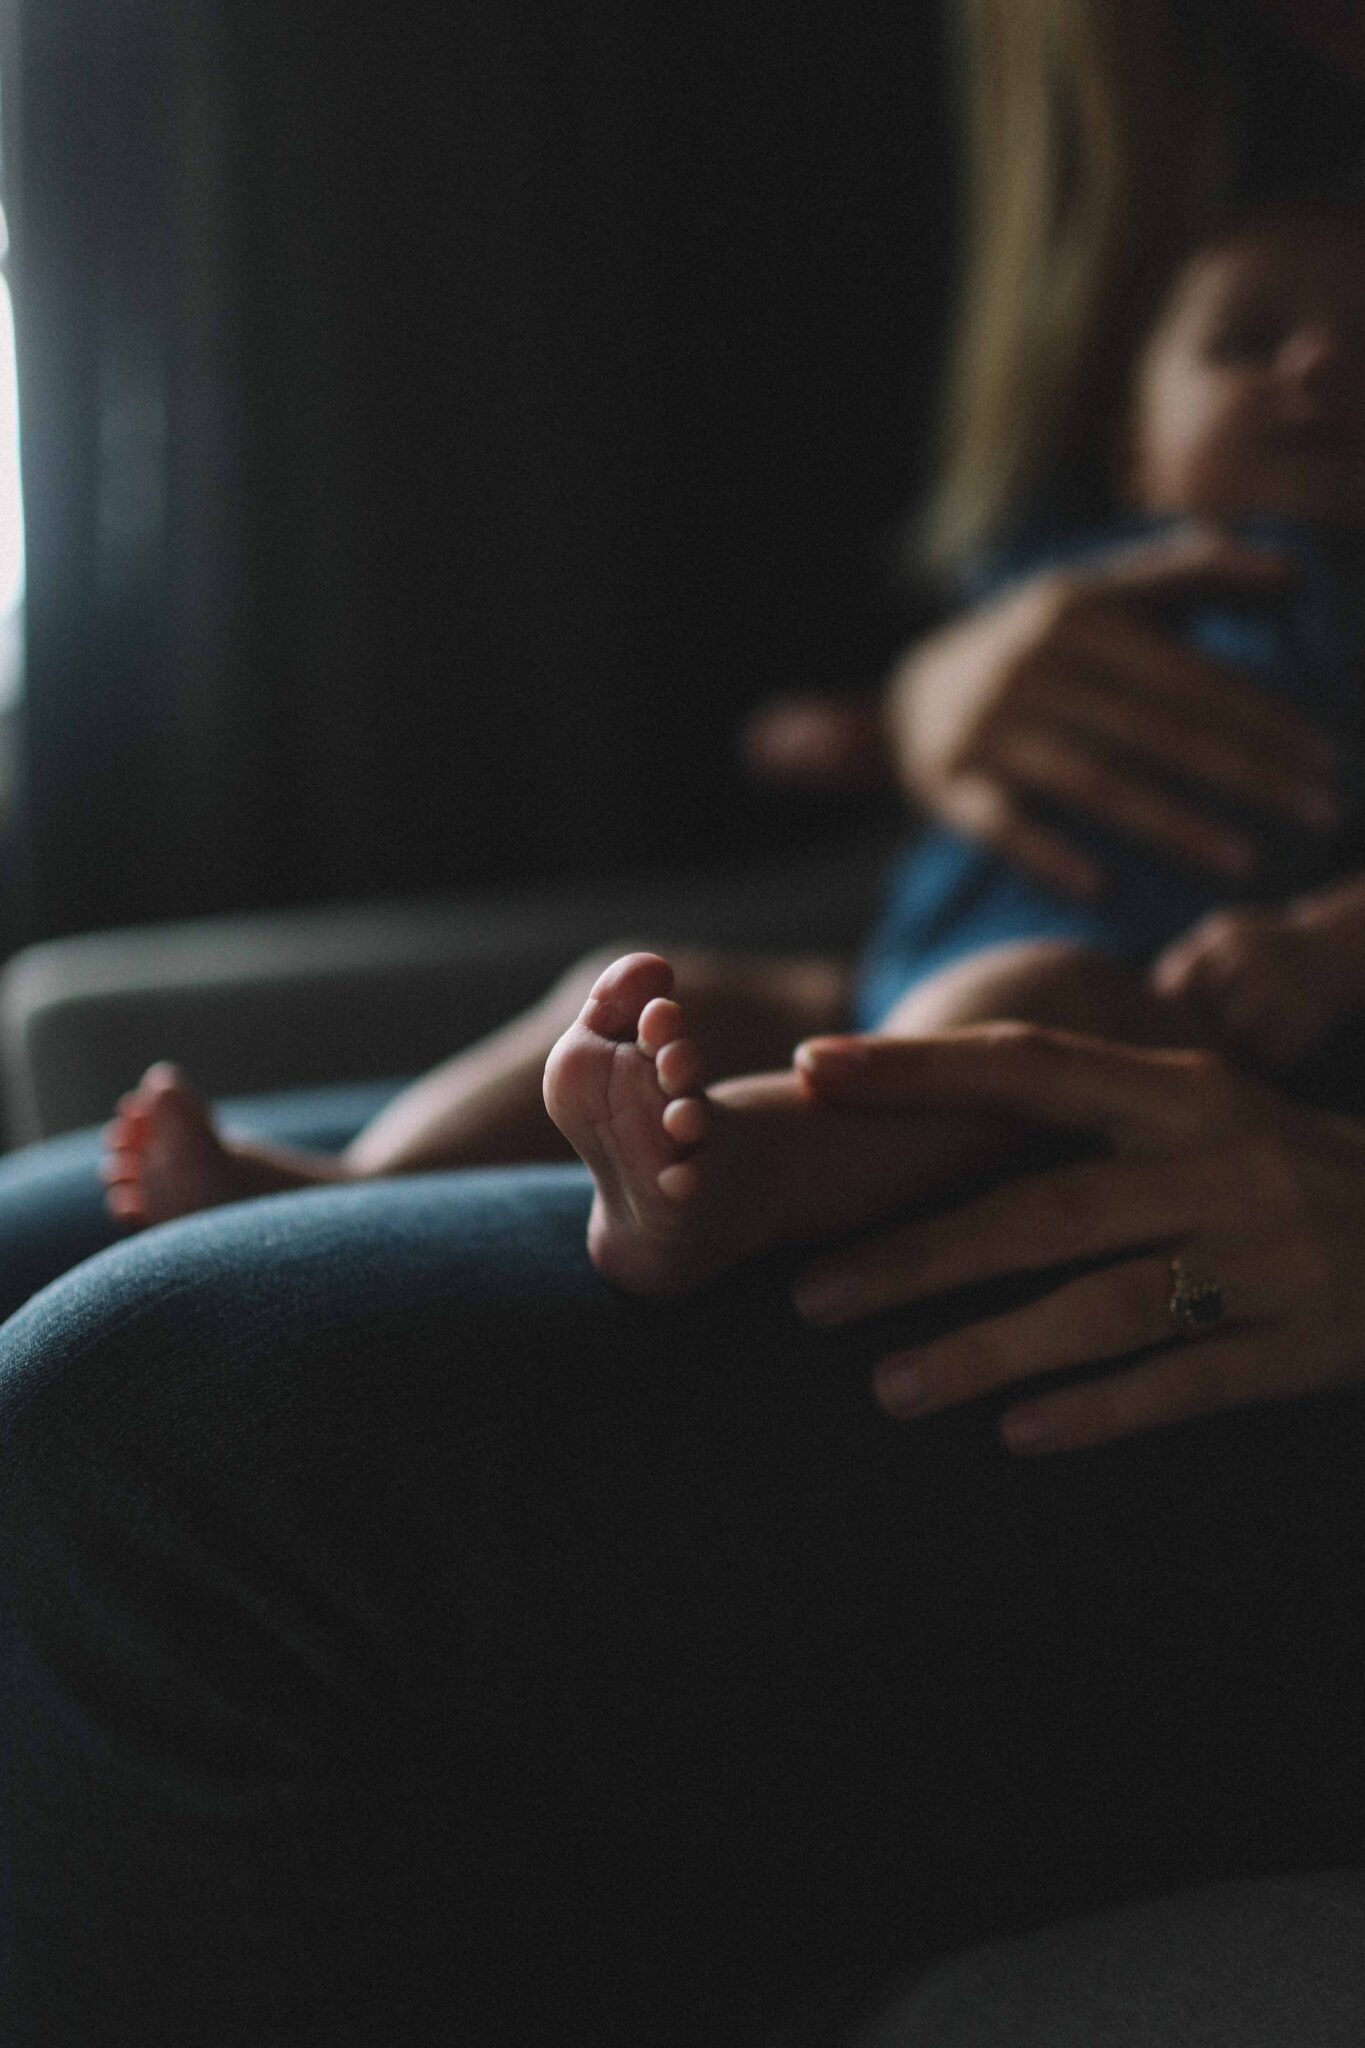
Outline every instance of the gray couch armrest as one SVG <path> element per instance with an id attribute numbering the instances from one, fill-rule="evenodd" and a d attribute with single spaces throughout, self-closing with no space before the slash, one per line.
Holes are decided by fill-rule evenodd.
<path id="1" fill-rule="evenodd" d="M 881 840 L 827 853 L 724 871 L 418 901 L 343 905 L 159 925 L 53 941 L 21 951 L 0 972 L 0 1082 L 6 1143 L 16 1145 L 106 1119 L 116 1099 L 154 1058 L 175 1057 L 210 1096 L 417 1073 L 525 1006 L 581 953 L 609 942 L 706 942 L 742 950 L 848 952 L 866 926 L 886 848 Z"/>

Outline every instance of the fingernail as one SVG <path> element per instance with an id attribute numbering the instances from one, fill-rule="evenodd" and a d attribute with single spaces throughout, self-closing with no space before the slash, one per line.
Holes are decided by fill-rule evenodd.
<path id="1" fill-rule="evenodd" d="M 822 1276 L 800 1280 L 793 1289 L 791 1298 L 798 1314 L 805 1320 L 818 1324 L 836 1323 L 855 1314 L 860 1306 L 860 1293 L 857 1283 L 842 1276 Z"/>
<path id="2" fill-rule="evenodd" d="M 883 1365 L 876 1369 L 874 1375 L 875 1394 L 879 1404 L 900 1418 L 912 1416 L 924 1406 L 926 1394 L 922 1378 L 917 1368 L 910 1365 Z"/>
<path id="3" fill-rule="evenodd" d="M 1045 1448 L 1056 1439 L 1054 1427 L 1044 1412 L 1036 1409 L 1019 1408 L 1006 1415 L 1001 1422 L 1001 1435 L 1008 1448 L 1018 1451 L 1031 1451 Z"/>
<path id="4" fill-rule="evenodd" d="M 796 1046 L 793 1058 L 797 1065 L 826 1064 L 842 1061 L 851 1061 L 866 1057 L 865 1043 L 856 1036 L 827 1036 L 804 1041 Z"/>

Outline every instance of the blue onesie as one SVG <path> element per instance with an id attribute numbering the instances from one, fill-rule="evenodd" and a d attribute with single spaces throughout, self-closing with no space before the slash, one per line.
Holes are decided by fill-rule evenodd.
<path id="1" fill-rule="evenodd" d="M 1238 902 L 1278 902 L 1365 866 L 1365 785 L 1361 744 L 1365 609 L 1358 541 L 1339 565 L 1331 549 L 1298 527 L 1258 522 L 1241 533 L 1291 555 L 1299 571 L 1287 590 L 1267 596 L 1188 600 L 1163 614 L 1190 642 L 1240 668 L 1269 693 L 1291 704 L 1336 745 L 1346 818 L 1340 832 L 1326 839 L 1306 828 L 1219 806 L 1220 815 L 1254 833 L 1263 864 L 1245 888 L 1196 871 L 1055 805 L 1036 806 L 1040 819 L 1062 827 L 1073 842 L 1094 856 L 1109 878 L 1103 899 L 1081 903 L 1056 894 L 1004 859 L 944 827 L 932 826 L 910 844 L 893 867 L 882 916 L 863 954 L 855 1001 L 856 1027 L 873 1030 L 906 991 L 955 959 L 1001 944 L 1034 939 L 1063 939 L 1140 966 L 1210 911 Z M 1045 566 L 1092 557 L 1159 529 L 1148 523 L 1085 532 L 1011 551 L 979 585 L 976 595 L 993 595 Z M 1207 809 L 1210 801 L 1191 777 L 1190 794 Z"/>

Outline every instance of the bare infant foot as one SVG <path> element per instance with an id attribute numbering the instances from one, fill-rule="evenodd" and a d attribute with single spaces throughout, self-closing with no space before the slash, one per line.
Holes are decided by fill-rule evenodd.
<path id="1" fill-rule="evenodd" d="M 105 1131 L 105 1158 L 102 1170 L 108 1211 L 127 1225 L 147 1226 L 228 1202 L 312 1184 L 336 1177 L 321 1164 L 315 1173 L 303 1161 L 284 1163 L 251 1146 L 227 1140 L 219 1133 L 208 1106 L 174 1065 L 163 1062 L 150 1068 L 137 1088 L 120 1100 L 114 1119 Z"/>
<path id="2" fill-rule="evenodd" d="M 597 1187 L 587 1237 L 591 1256 L 606 1278 L 639 1293 L 668 1294 L 695 1286 L 729 1260 L 717 1255 L 715 1204 L 705 1198 L 712 1109 L 699 1089 L 700 1057 L 686 1030 L 682 1009 L 670 998 L 673 970 L 660 956 L 637 952 L 617 961 L 598 978 L 579 1017 L 553 1048 L 545 1070 L 544 1095 L 550 1116 L 591 1170 Z"/>

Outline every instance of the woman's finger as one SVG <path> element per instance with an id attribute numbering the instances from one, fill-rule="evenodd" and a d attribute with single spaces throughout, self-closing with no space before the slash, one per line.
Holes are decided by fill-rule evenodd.
<path id="1" fill-rule="evenodd" d="M 1063 836 L 1038 823 L 1004 783 L 990 776 L 960 774 L 942 791 L 938 815 L 979 844 L 993 849 L 1063 895 L 1082 900 L 1092 900 L 1103 888 L 1104 875 L 1097 863 Z"/>
<path id="2" fill-rule="evenodd" d="M 1134 617 L 1115 610 L 1077 624 L 1063 664 L 1052 664 L 1033 684 L 1028 701 L 1031 720 L 1125 756 L 1230 800 L 1291 818 L 1315 830 L 1331 829 L 1341 819 L 1332 752 L 1318 734 L 1306 731 L 1279 703 L 1252 687 L 1241 673 Z"/>
<path id="3" fill-rule="evenodd" d="M 881 1359 L 873 1374 L 877 1401 L 894 1417 L 908 1419 L 955 1406 L 1021 1380 L 1074 1366 L 1127 1356 L 1179 1338 L 1184 1349 L 1193 1349 L 1191 1339 L 1174 1325 L 1170 1306 L 1174 1281 L 1169 1252 L 1146 1254 L 1070 1280 L 1033 1304 L 964 1327 L 936 1341 Z M 1220 1255 L 1215 1265 L 1226 1299 L 1226 1313 L 1236 1324 L 1254 1321 L 1276 1305 L 1272 1277 L 1243 1254 Z"/>
<path id="4" fill-rule="evenodd" d="M 1331 773 L 1335 758 L 1329 742 L 1283 702 L 1271 697 L 1237 666 L 1178 637 L 1164 621 L 1146 618 L 1134 610 L 1096 601 L 1079 613 L 1067 631 L 1068 647 L 1170 716 L 1174 740 L 1191 729 L 1219 740 L 1229 752 L 1245 751 L 1264 764 L 1277 756 L 1285 772 L 1319 779 Z M 1168 758 L 1172 769 L 1182 768 L 1179 753 Z M 1182 767 L 1187 774 L 1193 764 L 1187 756 Z"/>
<path id="5" fill-rule="evenodd" d="M 1256 870 L 1257 852 L 1253 841 L 1189 802 L 1152 783 L 1133 761 L 1110 757 L 1056 729 L 1016 725 L 996 737 L 993 759 L 997 772 L 1016 788 L 1078 809 L 1131 838 L 1159 848 L 1188 863 L 1232 880 L 1244 880 Z"/>
<path id="6" fill-rule="evenodd" d="M 1203 923 L 1181 935 L 1158 955 L 1148 971 L 1149 985 L 1159 993 L 1170 995 L 1181 994 L 1200 984 L 1217 978 L 1214 963 L 1215 950 Z"/>
<path id="7" fill-rule="evenodd" d="M 851 1321 L 992 1278 L 1057 1268 L 1159 1241 L 1180 1239 L 1199 1216 L 1228 1203 L 1238 1171 L 1237 1157 L 1215 1154 L 1187 1162 L 1175 1174 L 1167 1157 L 1093 1161 L 1006 1184 L 957 1208 L 890 1230 L 822 1257 L 802 1273 L 793 1290 L 794 1304 L 806 1320 L 825 1325 Z"/>
<path id="8" fill-rule="evenodd" d="M 1080 1449 L 1242 1405 L 1298 1395 L 1330 1383 L 1309 1349 L 1297 1356 L 1281 1325 L 1236 1328 L 1183 1346 L 1124 1372 L 1012 1407 L 1002 1418 L 999 1432 L 1009 1449 L 1030 1454 Z"/>
<path id="9" fill-rule="evenodd" d="M 1115 547 L 1089 569 L 1089 581 L 1119 596 L 1156 600 L 1216 590 L 1251 593 L 1282 589 L 1294 579 L 1294 563 L 1281 549 L 1249 543 L 1217 527 L 1188 524 L 1170 532 Z"/>
<path id="10" fill-rule="evenodd" d="M 1147 1151 L 1164 1141 L 1177 1144 L 1194 1119 L 1211 1126 L 1244 1088 L 1210 1053 L 1137 1048 L 1081 1034 L 1015 1023 L 983 1024 L 924 1038 L 829 1037 L 809 1040 L 796 1049 L 795 1062 L 808 1087 L 824 1101 L 853 1109 L 898 1109 L 930 1106 L 997 1110 L 1068 1129 L 1093 1130 L 1120 1142 L 1133 1137 Z"/>

